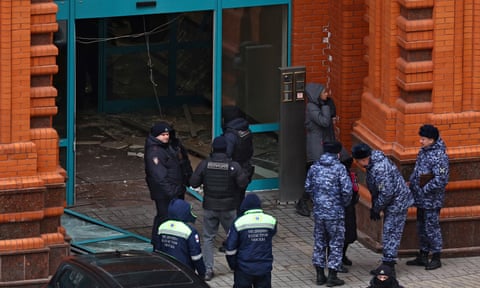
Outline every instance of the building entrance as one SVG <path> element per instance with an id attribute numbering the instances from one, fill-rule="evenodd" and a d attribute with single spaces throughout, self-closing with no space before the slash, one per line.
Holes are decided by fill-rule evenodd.
<path id="1" fill-rule="evenodd" d="M 180 3 L 161 4 L 157 2 L 113 1 L 111 7 L 102 11 L 97 8 L 99 4 L 88 1 L 57 1 L 59 8 L 58 19 L 61 29 L 56 36 L 56 42 L 60 52 L 58 57 L 59 71 L 54 80 L 59 93 L 58 100 L 59 113 L 55 118 L 55 127 L 61 136 L 60 149 L 62 164 L 68 173 L 67 194 L 67 205 L 73 205 L 75 198 L 75 158 L 82 142 L 77 124 L 79 118 L 86 114 L 107 115 L 117 115 L 125 122 L 145 130 L 152 124 L 132 115 L 151 116 L 152 122 L 161 119 L 172 122 L 194 154 L 202 156 L 208 154 L 211 138 L 222 133 L 221 114 L 223 105 L 236 105 L 244 112 L 254 133 L 256 175 L 248 190 L 278 189 L 278 142 L 279 94 L 278 67 L 288 65 L 287 37 L 288 9 L 287 1 L 249 3 L 250 7 L 244 7 L 235 1 L 222 1 L 220 6 L 209 3 L 187 5 Z M 89 140 L 83 143 L 103 144 L 103 138 L 97 141 Z"/>

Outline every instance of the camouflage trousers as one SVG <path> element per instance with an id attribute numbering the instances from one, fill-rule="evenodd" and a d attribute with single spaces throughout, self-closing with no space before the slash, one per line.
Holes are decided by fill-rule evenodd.
<path id="1" fill-rule="evenodd" d="M 312 262 L 314 266 L 325 267 L 339 271 L 342 266 L 342 261 L 345 231 L 345 226 L 344 219 L 326 220 L 315 217 L 314 236 L 314 246 L 312 258 Z"/>
<path id="2" fill-rule="evenodd" d="M 406 221 L 407 215 L 407 209 L 402 212 L 396 213 L 391 213 L 385 212 L 384 215 L 383 231 L 382 238 L 383 250 L 383 254 L 382 261 L 389 262 L 393 262 L 397 260 L 398 250 L 402 236 L 404 227 Z"/>

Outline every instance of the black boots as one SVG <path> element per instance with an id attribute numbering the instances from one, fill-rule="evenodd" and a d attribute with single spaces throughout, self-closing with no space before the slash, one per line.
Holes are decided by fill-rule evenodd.
<path id="1" fill-rule="evenodd" d="M 410 260 L 406 262 L 406 265 L 413 266 L 421 266 L 426 267 L 428 263 L 428 254 L 430 254 L 426 251 L 422 251 L 420 250 L 415 259 Z"/>
<path id="2" fill-rule="evenodd" d="M 327 279 L 324 273 L 324 268 L 319 266 L 315 266 L 317 274 L 316 280 L 316 284 L 318 285 L 322 285 L 326 283 Z"/>
<path id="3" fill-rule="evenodd" d="M 337 278 L 337 271 L 333 269 L 329 269 L 328 277 L 326 282 L 326 286 L 329 287 L 340 286 L 345 284 L 344 280 Z"/>
<path id="4" fill-rule="evenodd" d="M 310 201 L 304 197 L 303 197 L 298 200 L 298 201 L 295 208 L 297 213 L 302 216 L 309 217 L 310 215 L 310 210 L 308 205 L 308 201 Z"/>
<path id="5" fill-rule="evenodd" d="M 407 260 L 406 265 L 415 266 L 421 266 L 425 267 L 426 270 L 433 270 L 441 267 L 442 265 L 440 260 L 441 256 L 439 252 L 438 253 L 434 253 L 433 252 L 431 261 L 429 262 L 428 256 L 428 252 L 424 251 L 420 251 L 416 258 L 408 261 Z"/>
<path id="6" fill-rule="evenodd" d="M 425 266 L 425 269 L 428 270 L 433 270 L 441 267 L 442 265 L 440 259 L 440 252 L 436 252 L 438 253 L 433 253 L 431 261 Z"/>

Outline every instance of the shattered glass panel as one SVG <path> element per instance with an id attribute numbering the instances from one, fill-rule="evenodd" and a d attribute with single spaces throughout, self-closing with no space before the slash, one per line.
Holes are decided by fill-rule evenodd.
<path id="1" fill-rule="evenodd" d="M 72 239 L 71 246 L 80 246 L 96 252 L 137 249 L 138 250 L 151 250 L 152 245 L 148 242 L 130 235 L 109 228 L 98 224 L 96 224 L 68 214 L 63 214 L 61 218 L 61 225 L 66 228 L 67 233 Z"/>

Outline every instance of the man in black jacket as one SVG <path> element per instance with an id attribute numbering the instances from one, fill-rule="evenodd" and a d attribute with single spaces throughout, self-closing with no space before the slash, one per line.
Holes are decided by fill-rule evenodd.
<path id="1" fill-rule="evenodd" d="M 174 131 L 168 123 L 164 122 L 159 122 L 154 125 L 146 139 L 145 146 L 145 153 L 144 157 L 145 165 L 146 180 L 150 193 L 150 197 L 155 203 L 157 212 L 154 221 L 152 229 L 152 238 L 151 242 L 155 250 L 158 249 L 159 241 L 157 232 L 160 224 L 167 219 L 168 211 L 168 206 L 171 200 L 177 198 L 184 199 L 184 195 L 186 191 L 185 185 L 188 185 L 188 171 L 192 171 L 188 155 L 178 139 L 172 139 L 171 135 Z"/>
<path id="2" fill-rule="evenodd" d="M 204 245 L 203 249 L 206 269 L 205 280 L 208 281 L 212 279 L 214 275 L 214 241 L 220 223 L 226 233 L 236 217 L 236 208 L 242 200 L 240 191 L 244 189 L 248 184 L 248 177 L 244 172 L 239 163 L 234 161 L 226 155 L 227 143 L 225 137 L 221 136 L 215 138 L 212 144 L 212 152 L 209 158 L 202 160 L 197 167 L 190 179 L 191 186 L 195 188 L 203 184 L 204 197 L 203 206 L 204 210 L 203 233 L 203 237 Z"/>
<path id="3" fill-rule="evenodd" d="M 251 162 L 254 150 L 253 143 L 253 135 L 249 128 L 249 123 L 246 119 L 244 113 L 236 106 L 225 106 L 223 109 L 223 134 L 227 143 L 227 147 L 226 152 L 227 156 L 232 158 L 232 160 L 238 162 L 247 175 L 250 183 L 254 173 L 254 167 Z M 243 199 L 246 191 L 246 185 L 245 188 L 241 190 L 241 194 L 240 198 Z M 237 210 L 237 215 L 240 215 L 240 203 L 238 203 Z"/>

